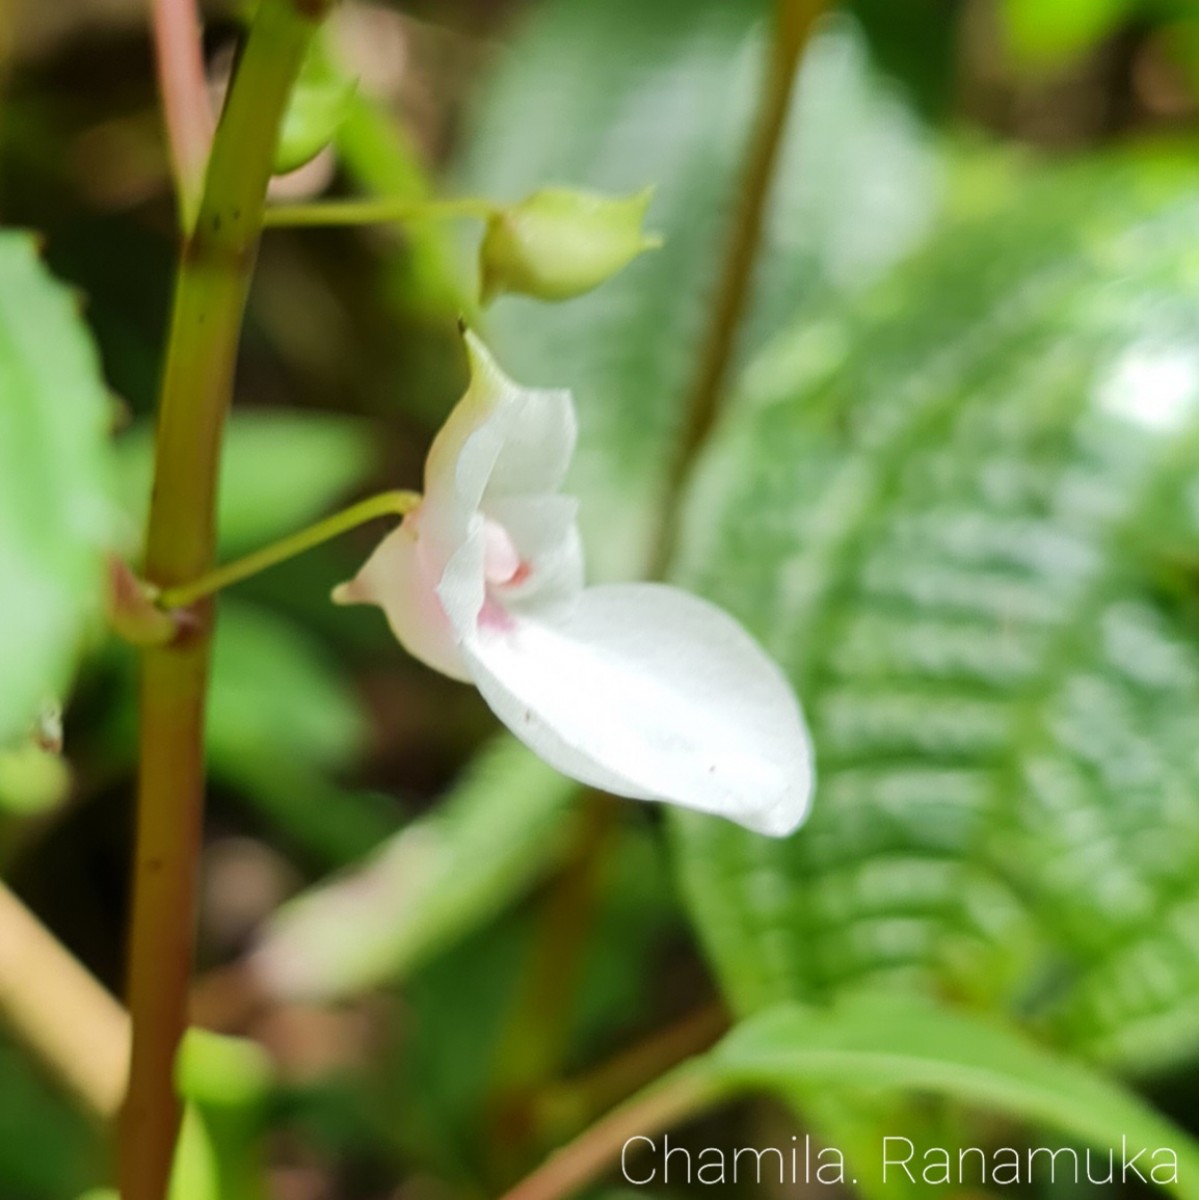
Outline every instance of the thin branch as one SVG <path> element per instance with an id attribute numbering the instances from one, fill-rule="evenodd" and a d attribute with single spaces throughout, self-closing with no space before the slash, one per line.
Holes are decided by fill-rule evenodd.
<path id="1" fill-rule="evenodd" d="M 129 1019 L 117 1001 L 69 954 L 10 890 L 0 883 L 0 1022 L 40 1061 L 88 1115 L 105 1124 L 115 1118 L 125 1089 L 130 1039 Z"/>
<path id="2" fill-rule="evenodd" d="M 421 494 L 408 491 L 391 491 L 370 497 L 274 543 L 219 567 L 183 585 L 162 590 L 156 598 L 160 608 L 170 609 L 186 607 L 231 585 L 299 555 L 369 521 L 385 516 L 402 516 L 420 504 Z"/>
<path id="3" fill-rule="evenodd" d="M 708 333 L 704 340 L 701 359 L 672 468 L 667 483 L 662 523 L 652 557 L 651 576 L 661 576 L 669 564 L 677 534 L 678 502 L 693 465 L 718 418 L 739 331 L 750 300 L 753 274 L 761 244 L 772 184 L 791 103 L 798 66 L 816 24 L 831 0 L 777 0 L 770 64 L 754 136 L 751 143 Z"/>
<path id="4" fill-rule="evenodd" d="M 554 1130 L 568 1124 L 571 1131 L 579 1129 L 684 1061 L 711 1048 L 729 1028 L 729 1016 L 722 1003 L 712 1002 L 691 1012 L 673 1024 L 658 1030 L 583 1075 L 568 1079 L 545 1090 L 538 1098 L 539 1127 Z"/>
<path id="5" fill-rule="evenodd" d="M 407 201 L 382 197 L 373 198 L 325 201 L 301 204 L 279 204 L 267 208 L 264 219 L 265 227 L 325 226 L 329 227 L 445 220 L 463 218 L 490 219 L 500 207 L 485 199 L 471 198 L 419 201 Z"/>
<path id="6" fill-rule="evenodd" d="M 725 1089 L 697 1064 L 688 1064 L 598 1122 L 547 1160 L 544 1164 L 503 1196 L 500 1200 L 561 1200 L 593 1181 L 622 1157 L 627 1143 L 636 1138 L 647 1138 L 719 1103 L 725 1097 Z"/>

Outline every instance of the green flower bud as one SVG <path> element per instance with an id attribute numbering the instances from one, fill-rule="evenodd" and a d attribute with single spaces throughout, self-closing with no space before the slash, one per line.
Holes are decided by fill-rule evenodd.
<path id="1" fill-rule="evenodd" d="M 347 118 L 358 87 L 357 80 L 342 74 L 320 53 L 314 51 L 306 59 L 292 94 L 282 122 L 272 173 L 283 174 L 295 170 L 312 160 L 335 138 Z"/>
<path id="2" fill-rule="evenodd" d="M 182 1040 L 176 1062 L 176 1082 L 181 1095 L 205 1112 L 215 1109 L 246 1109 L 254 1107 L 270 1094 L 274 1078 L 274 1070 L 269 1058 L 259 1045 L 246 1039 L 218 1034 L 198 1028 L 189 1028 Z"/>
<path id="3" fill-rule="evenodd" d="M 18 747 L 0 750 L 0 811 L 29 816 L 51 811 L 65 801 L 70 789 L 71 781 L 69 768 L 60 757 L 31 742 Z"/>
<path id="4" fill-rule="evenodd" d="M 506 291 L 548 300 L 569 299 L 591 290 L 622 269 L 641 252 L 661 246 L 661 238 L 643 233 L 642 223 L 653 193 L 652 187 L 623 198 L 562 188 L 545 188 L 517 203 L 497 211 L 490 219 L 481 247 L 481 274 L 483 303 Z"/>

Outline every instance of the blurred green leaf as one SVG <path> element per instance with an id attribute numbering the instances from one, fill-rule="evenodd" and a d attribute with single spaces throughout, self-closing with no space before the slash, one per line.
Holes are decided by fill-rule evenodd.
<path id="1" fill-rule="evenodd" d="M 601 859 L 599 912 L 591 923 L 581 981 L 577 989 L 578 1012 L 575 1019 L 575 1043 L 588 1046 L 609 1044 L 617 1030 L 640 1027 L 654 1017 L 652 983 L 666 939 L 682 929 L 680 903 L 665 849 L 658 830 L 650 824 L 629 819 L 616 831 L 610 851 Z M 687 996 L 688 1006 L 699 1006 L 705 997 Z M 628 802 L 614 801 L 621 807 Z"/>
<path id="2" fill-rule="evenodd" d="M 366 423 L 351 417 L 331 413 L 236 410 L 229 421 L 223 457 L 218 515 L 221 553 L 225 558 L 260 546 L 307 525 L 332 508 L 368 474 L 376 460 L 377 436 Z M 120 493 L 129 518 L 128 539 L 132 547 L 140 536 L 148 506 L 153 470 L 153 427 L 147 421 L 128 430 L 117 443 L 120 467 Z"/>
<path id="3" fill-rule="evenodd" d="M 582 522 L 594 576 L 633 576 L 645 570 L 661 489 L 695 377 L 699 348 L 709 334 L 713 291 L 724 261 L 751 123 L 757 107 L 766 55 L 762 35 L 769 6 L 762 0 L 610 0 L 551 0 L 537 9 L 483 98 L 462 179 L 463 188 L 504 201 L 553 183 L 619 194 L 657 185 L 650 221 L 666 244 L 585 298 L 531 315 L 528 300 L 504 300 L 488 320 L 488 338 L 510 374 L 530 384 L 572 386 L 579 404 L 581 436 L 570 487 L 584 499 Z M 815 295 L 827 289 L 858 289 L 903 255 L 924 231 L 934 203 L 936 170 L 925 132 L 895 94 L 872 79 L 857 27 L 845 21 L 830 23 L 807 57 L 784 146 L 758 270 L 758 296 L 741 349 L 747 352 Z"/>
<path id="4" fill-rule="evenodd" d="M 275 989 L 287 995 L 324 998 L 352 993 L 397 978 L 490 918 L 562 854 L 578 785 L 558 774 L 513 739 L 502 738 L 472 762 L 463 781 L 441 800 L 435 812 L 408 825 L 354 872 L 293 900 L 275 915 L 262 946 L 260 962 Z"/>
<path id="5" fill-rule="evenodd" d="M 274 1070 L 269 1057 L 258 1043 L 193 1027 L 187 1033 L 180 1047 L 175 1073 L 176 1082 L 180 1096 L 204 1111 L 248 1112 L 258 1109 L 271 1094 L 274 1081 Z"/>
<path id="6" fill-rule="evenodd" d="M 1027 63 L 1046 65 L 1059 63 L 1089 49 L 1113 32 L 1123 21 L 1142 7 L 1142 0 L 1004 0 L 1003 13 L 1010 44 L 1017 55 Z"/>
<path id="7" fill-rule="evenodd" d="M 869 42 L 871 57 L 880 71 L 900 83 L 922 113 L 931 118 L 943 119 L 952 114 L 960 87 L 961 69 L 958 54 L 962 40 L 960 15 L 970 0 L 907 0 L 900 6 L 889 0 L 849 0 L 845 7 L 861 24 Z"/>
<path id="8" fill-rule="evenodd" d="M 319 40 L 313 46 L 305 60 L 289 101 L 280 130 L 273 171 L 280 174 L 295 170 L 310 161 L 334 140 L 349 114 L 351 101 L 357 89 L 356 80 L 342 72 L 332 62 Z"/>
<path id="9" fill-rule="evenodd" d="M 746 402 L 705 465 L 692 501 L 679 577 L 738 614 L 786 668 L 806 706 L 817 746 L 818 788 L 811 822 L 792 839 L 771 842 L 713 820 L 675 821 L 685 892 L 725 988 L 742 1013 L 791 999 L 822 999 L 865 984 L 946 994 L 1017 1015 L 1060 1044 L 1143 1072 L 1199 1052 L 1199 947 L 1191 933 L 1199 908 L 1199 366 L 1199 191 L 1190 165 L 1108 162 L 1028 183 L 1003 211 L 945 234 L 927 254 L 847 312 L 836 307 L 785 336 L 751 373 Z"/>
<path id="10" fill-rule="evenodd" d="M 274 1069 L 266 1052 L 257 1043 L 192 1027 L 183 1039 L 176 1066 L 177 1087 L 187 1106 L 171 1183 L 170 1200 L 266 1200 L 265 1158 L 262 1151 L 268 1103 L 274 1093 Z"/>
<path id="11" fill-rule="evenodd" d="M 629 1028 L 640 1030 L 654 1018 L 653 1002 L 660 990 L 650 982 L 659 963 L 666 928 L 673 929 L 676 907 L 660 843 L 649 826 L 631 822 L 613 831 L 615 840 L 601 864 L 602 877 L 592 918 L 579 928 L 581 961 L 559 969 L 581 976 L 561 988 L 562 1009 L 548 1013 L 533 977 L 545 967 L 543 938 L 560 894 L 555 883 L 538 892 L 537 903 L 479 913 L 475 923 L 404 976 L 403 997 L 413 1035 L 404 1041 L 395 1070 L 388 1073 L 397 1111 L 395 1122 L 407 1154 L 453 1181 L 469 1181 L 489 1195 L 496 1191 L 494 1175 L 519 1148 L 503 1133 L 497 1146 L 497 1100 L 509 1098 L 510 1067 L 517 1066 L 523 1084 L 544 1085 L 548 1080 L 525 1070 L 526 1035 L 545 1036 L 544 1024 L 566 1026 L 570 1047 L 570 1070 L 627 1041 Z M 566 1133 L 575 1132 L 576 1109 L 564 1115 Z M 547 1135 L 553 1119 L 542 1113 L 536 1118 Z M 531 1019 L 530 1006 L 543 1014 Z M 577 812 L 583 797 L 571 801 Z M 432 1030 L 453 1031 L 432 1037 Z"/>
<path id="12" fill-rule="evenodd" d="M 96 1179 L 102 1155 L 94 1132 L 80 1115 L 64 1103 L 34 1072 L 21 1053 L 0 1040 L 0 1195 L 21 1200 L 58 1200 L 75 1196 Z"/>
<path id="13" fill-rule="evenodd" d="M 40 704 L 67 684 L 85 617 L 98 611 L 101 592 L 101 551 L 110 532 L 112 514 L 107 493 L 109 403 L 94 345 L 79 312 L 79 300 L 44 271 L 33 236 L 6 230 L 0 233 L 0 744 L 32 725 Z"/>
<path id="14" fill-rule="evenodd" d="M 340 160 L 346 171 L 367 194 L 416 202 L 434 197 L 427 169 L 414 140 L 384 102 L 358 92 L 350 98 L 348 114 L 339 131 L 336 144 Z M 404 255 L 390 255 L 382 284 L 391 295 L 385 298 L 399 311 L 451 323 L 461 313 L 470 313 L 473 305 L 459 277 L 454 241 L 447 226 L 439 221 L 414 222 L 403 230 Z"/>
<path id="15" fill-rule="evenodd" d="M 1181 12 L 1176 20 L 1167 24 L 1162 31 L 1162 41 L 1171 60 L 1181 69 L 1186 83 L 1194 94 L 1199 96 L 1199 14 L 1192 12 Z"/>
<path id="16" fill-rule="evenodd" d="M 241 604 L 227 604 L 217 625 L 208 728 L 209 748 L 217 766 L 234 770 L 242 759 L 267 749 L 331 770 L 348 764 L 361 751 L 365 735 L 364 715 L 350 687 L 334 663 L 305 632 L 266 611 Z"/>
<path id="17" fill-rule="evenodd" d="M 215 1149 L 209 1134 L 195 1108 L 188 1105 L 184 1111 L 172 1169 L 168 1200 L 224 1200 L 220 1188 L 220 1171 Z"/>
<path id="18" fill-rule="evenodd" d="M 213 773 L 240 788 L 286 837 L 322 866 L 341 865 L 367 853 L 395 828 L 394 806 L 388 800 L 354 793 L 332 782 L 330 776 L 353 765 L 366 743 L 366 718 L 362 707 L 335 661 L 304 630 L 265 610 L 226 601 L 217 624 L 207 738 Z"/>
<path id="19" fill-rule="evenodd" d="M 939 1095 L 1065 1133 L 1105 1152 L 1114 1147 L 1118 1158 L 1125 1138 L 1132 1151 L 1148 1149 L 1140 1164 L 1151 1170 L 1154 1150 L 1163 1147 L 1177 1154 L 1179 1194 L 1199 1196 L 1199 1147 L 1181 1130 L 1134 1095 L 1093 1070 L 1062 1057 L 1003 1026 L 910 997 L 866 994 L 844 998 L 828 1010 L 789 1006 L 763 1012 L 736 1027 L 710 1054 L 698 1061 L 698 1070 L 724 1087 L 775 1091 L 802 1109 L 809 1097 L 822 1097 L 827 1091 L 873 1095 L 893 1090 Z M 849 1162 L 851 1171 L 878 1170 L 881 1145 L 872 1147 L 873 1162 Z M 682 1069 L 696 1071 L 696 1061 Z"/>
<path id="20" fill-rule="evenodd" d="M 0 810 L 26 816 L 51 811 L 65 800 L 70 788 L 70 770 L 60 755 L 44 749 L 31 741 L 8 749 L 0 749 Z"/>
<path id="21" fill-rule="evenodd" d="M 415 1035 L 405 1039 L 387 1076 L 398 1140 L 411 1160 L 428 1165 L 456 1185 L 462 1195 L 470 1189 L 485 1195 L 491 1192 L 482 1182 L 488 1173 L 488 1101 L 497 1053 L 527 965 L 535 931 L 526 912 L 512 911 L 500 913 L 418 968 L 404 982 L 403 997 Z M 443 1037 L 431 1036 L 434 1030 L 453 1031 Z"/>

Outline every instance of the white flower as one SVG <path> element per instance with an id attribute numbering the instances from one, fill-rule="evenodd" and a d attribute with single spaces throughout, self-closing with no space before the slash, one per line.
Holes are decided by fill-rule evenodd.
<path id="1" fill-rule="evenodd" d="M 808 737 L 794 696 L 783 675 L 752 638 L 724 611 L 684 591 L 650 582 L 584 588 L 582 550 L 576 527 L 576 500 L 558 493 L 576 444 L 576 420 L 570 392 L 522 389 L 500 371 L 483 345 L 468 332 L 471 384 L 433 443 L 426 465 L 424 498 L 378 548 L 355 579 L 335 591 L 338 602 L 379 604 L 400 641 L 413 655 L 448 676 L 473 682 L 503 723 L 547 762 L 568 776 L 623 797 L 665 801 L 727 818 L 776 837 L 793 831 L 806 816 L 814 776 Z"/>

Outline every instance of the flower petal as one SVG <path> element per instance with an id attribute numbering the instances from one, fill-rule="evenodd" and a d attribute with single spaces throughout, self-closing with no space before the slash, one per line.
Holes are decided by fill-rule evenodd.
<path id="1" fill-rule="evenodd" d="M 489 500 L 484 513 L 505 530 L 522 563 L 522 572 L 499 590 L 502 603 L 516 612 L 529 611 L 535 604 L 540 615 L 548 614 L 552 606 L 573 605 L 582 589 L 584 578 L 583 548 L 576 528 L 578 504 L 575 498 L 561 495 L 532 496 Z"/>
<path id="2" fill-rule="evenodd" d="M 460 653 L 453 627 L 441 605 L 434 587 L 437 577 L 434 566 L 426 561 L 420 534 L 420 524 L 411 513 L 401 525 L 384 539 L 354 579 L 336 588 L 332 597 L 339 604 L 373 603 L 383 608 L 395 636 L 413 656 L 442 673 L 458 680 L 469 681 L 471 677 Z"/>
<path id="3" fill-rule="evenodd" d="M 520 739 L 556 768 L 580 781 L 632 798 L 663 800 L 726 817 L 759 832 L 778 836 L 792 831 L 805 817 L 813 781 L 811 749 L 791 687 L 756 642 L 730 617 L 711 604 L 676 589 L 651 583 L 585 589 L 568 617 L 532 620 L 511 612 L 507 627 L 482 621 L 461 648 L 478 688 L 496 713 Z"/>
<path id="4" fill-rule="evenodd" d="M 449 560 L 437 584 L 436 593 L 440 606 L 447 618 L 459 645 L 466 639 L 476 635 L 481 613 L 487 598 L 485 572 L 486 548 L 486 522 L 482 515 L 476 513 L 471 519 L 467 533 Z M 474 675 L 468 674 L 465 678 L 472 679 Z"/>
<path id="5" fill-rule="evenodd" d="M 436 437 L 426 463 L 425 479 L 430 535 L 448 556 L 464 537 L 469 519 L 483 504 L 485 499 L 553 493 L 561 486 L 573 454 L 577 432 L 573 401 L 568 391 L 523 388 L 505 376 L 483 344 L 470 332 L 464 334 L 470 361 L 471 385 Z"/>

